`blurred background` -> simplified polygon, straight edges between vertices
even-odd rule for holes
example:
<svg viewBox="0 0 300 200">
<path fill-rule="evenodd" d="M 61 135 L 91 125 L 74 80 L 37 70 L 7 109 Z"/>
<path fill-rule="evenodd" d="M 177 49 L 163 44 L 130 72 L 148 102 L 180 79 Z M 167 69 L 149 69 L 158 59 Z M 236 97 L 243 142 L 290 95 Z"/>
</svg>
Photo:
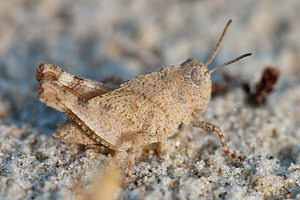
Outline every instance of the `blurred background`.
<svg viewBox="0 0 300 200">
<path fill-rule="evenodd" d="M 279 1 L 260 0 L 248 1 L 223 0 L 219 1 L 175 0 L 154 0 L 150 1 L 142 0 L 112 0 L 108 1 L 94 0 L 53 0 L 49 1 L 27 0 L 0 0 L 0 97 L 2 104 L 0 115 L 8 117 L 16 123 L 28 122 L 34 126 L 51 129 L 52 125 L 56 126 L 57 122 L 62 120 L 63 116 L 37 102 L 37 84 L 35 80 L 35 71 L 40 62 L 48 62 L 59 66 L 71 73 L 83 77 L 91 78 L 100 81 L 112 75 L 119 77 L 125 81 L 143 73 L 158 70 L 163 66 L 178 65 L 190 57 L 196 58 L 204 62 L 210 55 L 226 23 L 230 19 L 234 20 L 220 51 L 211 67 L 222 63 L 243 53 L 252 52 L 253 56 L 226 68 L 229 72 L 249 80 L 258 79 L 265 65 L 269 64 L 281 69 L 283 77 L 289 77 L 281 79 L 283 85 L 299 83 L 300 43 L 300 4 L 299 0 Z M 48 118 L 45 122 L 40 119 L 46 109 Z"/>
</svg>

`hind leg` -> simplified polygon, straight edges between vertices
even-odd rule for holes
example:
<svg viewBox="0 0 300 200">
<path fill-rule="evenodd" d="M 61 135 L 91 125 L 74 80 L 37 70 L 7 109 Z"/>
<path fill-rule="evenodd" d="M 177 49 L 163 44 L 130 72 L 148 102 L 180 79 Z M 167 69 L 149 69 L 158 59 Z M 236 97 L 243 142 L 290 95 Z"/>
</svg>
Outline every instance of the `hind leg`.
<svg viewBox="0 0 300 200">
<path fill-rule="evenodd" d="M 47 88 L 47 90 L 44 90 L 44 82 L 54 82 L 65 90 L 67 90 L 78 97 L 88 100 L 94 97 L 105 93 L 114 89 L 103 84 L 89 79 L 85 79 L 74 76 L 66 72 L 60 68 L 51 64 L 41 63 L 38 67 L 36 71 L 36 79 L 40 84 L 38 89 L 39 95 L 39 100 L 43 102 L 47 105 L 64 113 L 69 116 L 72 115 L 68 109 L 59 101 L 55 95 L 55 90 L 51 90 L 51 88 Z M 75 143 L 84 143 L 93 144 L 93 141 L 86 141 L 89 139 L 87 137 L 83 138 L 80 138 L 80 132 L 84 132 L 73 120 L 68 120 L 60 126 L 58 130 L 53 136 L 63 141 Z M 65 134 L 68 133 L 68 135 Z"/>
<path fill-rule="evenodd" d="M 70 119 L 68 119 L 60 125 L 59 126 L 57 130 L 53 135 L 56 138 L 64 142 L 71 143 L 73 143 L 85 145 L 97 145 L 98 143 L 88 137 L 84 130 L 76 123 L 72 120 Z"/>
<path fill-rule="evenodd" d="M 56 81 L 44 80 L 41 84 L 39 90 L 39 100 L 49 106 L 62 112 L 72 119 L 68 120 L 62 124 L 54 135 L 54 137 L 66 142 L 76 143 L 89 145 L 100 144 L 102 141 L 94 132 L 89 129 L 82 120 L 75 114 L 73 109 L 67 106 L 69 102 L 80 110 L 84 113 L 88 113 L 88 109 L 84 107 L 81 103 L 88 101 L 75 95 L 71 92 L 64 86 L 59 85 Z"/>
<path fill-rule="evenodd" d="M 83 130 L 77 123 L 70 119 L 68 119 L 60 125 L 55 133 L 53 133 L 53 137 L 54 137 L 64 142 L 85 145 L 85 149 L 95 149 L 105 154 L 110 153 L 112 150 L 98 142 L 90 138 L 86 131 Z"/>
<path fill-rule="evenodd" d="M 58 67 L 51 64 L 41 63 L 38 67 L 36 71 L 36 77 L 37 81 L 41 84 L 45 80 L 55 81 L 56 82 L 62 86 L 64 86 L 67 88 L 77 96 L 79 96 L 88 100 L 94 97 L 109 92 L 116 88 L 109 87 L 102 83 L 89 79 L 81 78 L 70 74 L 66 72 L 62 69 Z"/>
</svg>

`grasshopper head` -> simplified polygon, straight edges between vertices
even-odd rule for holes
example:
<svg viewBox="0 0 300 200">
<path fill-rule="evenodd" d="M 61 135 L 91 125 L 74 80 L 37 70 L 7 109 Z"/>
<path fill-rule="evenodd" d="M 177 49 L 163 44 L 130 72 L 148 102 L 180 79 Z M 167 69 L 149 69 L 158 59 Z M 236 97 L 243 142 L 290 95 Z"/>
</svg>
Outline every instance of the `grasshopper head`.
<svg viewBox="0 0 300 200">
<path fill-rule="evenodd" d="M 185 83 L 194 100 L 195 110 L 200 113 L 204 111 L 207 105 L 210 100 L 211 94 L 211 88 L 212 84 L 211 79 L 211 73 L 223 67 L 239 60 L 243 58 L 251 55 L 251 53 L 244 54 L 240 56 L 214 68 L 210 70 L 207 68 L 212 61 L 216 55 L 219 49 L 227 30 L 231 23 L 231 20 L 229 20 L 225 27 L 221 36 L 219 39 L 217 44 L 213 52 L 206 63 L 204 65 L 201 61 L 194 59 L 189 59 L 181 64 L 182 70 L 182 74 Z"/>
<path fill-rule="evenodd" d="M 212 84 L 211 80 L 211 76 L 207 68 L 203 63 L 198 60 L 194 59 L 188 59 L 187 61 L 182 64 L 181 65 L 182 69 L 182 73 L 184 80 L 185 83 L 194 100 L 195 109 L 199 110 L 204 111 L 207 105 L 210 100 L 211 94 L 211 88 Z"/>
</svg>

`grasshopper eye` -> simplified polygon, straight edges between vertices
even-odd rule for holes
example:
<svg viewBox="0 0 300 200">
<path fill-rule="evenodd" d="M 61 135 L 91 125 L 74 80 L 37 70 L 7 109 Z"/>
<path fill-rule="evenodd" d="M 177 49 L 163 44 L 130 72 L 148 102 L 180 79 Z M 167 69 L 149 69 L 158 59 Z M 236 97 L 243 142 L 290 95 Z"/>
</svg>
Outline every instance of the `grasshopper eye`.
<svg viewBox="0 0 300 200">
<path fill-rule="evenodd" d="M 198 86 L 202 84 L 204 78 L 204 74 L 203 71 L 202 71 L 198 68 L 194 68 L 191 72 L 191 78 L 194 83 L 194 84 L 198 85 Z"/>
</svg>

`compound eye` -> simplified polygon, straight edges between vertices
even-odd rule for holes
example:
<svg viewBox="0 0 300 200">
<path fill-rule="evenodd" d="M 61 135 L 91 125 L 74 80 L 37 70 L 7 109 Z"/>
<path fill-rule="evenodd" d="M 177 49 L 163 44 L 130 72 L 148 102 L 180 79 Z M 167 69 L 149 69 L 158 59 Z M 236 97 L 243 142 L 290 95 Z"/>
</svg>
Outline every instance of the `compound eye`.
<svg viewBox="0 0 300 200">
<path fill-rule="evenodd" d="M 191 78 L 194 83 L 199 86 L 200 85 L 203 83 L 204 75 L 204 73 L 198 68 L 194 68 L 191 72 Z"/>
</svg>

